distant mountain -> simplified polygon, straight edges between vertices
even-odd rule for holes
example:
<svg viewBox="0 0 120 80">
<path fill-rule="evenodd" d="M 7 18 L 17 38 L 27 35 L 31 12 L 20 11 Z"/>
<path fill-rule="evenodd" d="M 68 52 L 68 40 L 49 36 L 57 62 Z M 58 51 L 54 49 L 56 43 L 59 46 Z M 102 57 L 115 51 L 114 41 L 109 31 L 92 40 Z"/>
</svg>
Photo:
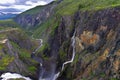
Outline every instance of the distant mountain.
<svg viewBox="0 0 120 80">
<path fill-rule="evenodd" d="M 4 13 L 0 12 L 0 15 L 6 15 Z"/>
<path fill-rule="evenodd" d="M 14 18 L 17 14 L 8 13 L 6 14 L 2 12 L 0 12 L 0 20 L 4 20 Z"/>
<path fill-rule="evenodd" d="M 38 6 L 37 6 L 22 13 L 18 15 L 14 18 L 15 22 L 16 22 L 20 25 L 25 29 L 31 29 L 35 28 L 35 27 L 40 25 L 41 24 L 49 18 L 54 14 L 54 10 L 57 5 L 54 1 L 52 2 L 47 5 L 41 6 L 42 5 Z"/>
</svg>

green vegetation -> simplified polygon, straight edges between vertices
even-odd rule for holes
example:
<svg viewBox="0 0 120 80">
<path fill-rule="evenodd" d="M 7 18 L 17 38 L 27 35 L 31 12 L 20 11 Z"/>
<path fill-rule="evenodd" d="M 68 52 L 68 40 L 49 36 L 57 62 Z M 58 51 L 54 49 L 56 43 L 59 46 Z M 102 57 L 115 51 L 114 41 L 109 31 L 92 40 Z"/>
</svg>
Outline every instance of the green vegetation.
<svg viewBox="0 0 120 80">
<path fill-rule="evenodd" d="M 31 54 L 26 50 L 24 49 L 20 49 L 19 52 L 20 52 L 19 55 L 21 59 L 31 58 Z"/>
<path fill-rule="evenodd" d="M 105 77 L 105 73 L 101 73 L 100 76 L 100 77 L 104 78 Z"/>
<path fill-rule="evenodd" d="M 3 32 L 3 35 L 1 32 L 0 34 L 0 40 L 4 39 L 5 37 L 6 39 L 6 34 L 5 36 Z"/>
<path fill-rule="evenodd" d="M 25 63 L 26 65 L 27 63 L 26 67 L 27 65 L 27 69 L 31 74 L 35 74 L 37 70 L 36 64 L 37 66 L 38 62 L 37 62 L 31 58 L 31 51 L 28 50 L 19 46 L 16 42 L 12 41 L 9 42 L 12 44 L 12 45 L 14 49 L 18 51 L 19 59 Z M 21 38 L 20 39 L 21 41 Z M 24 39 L 23 38 L 23 40 L 24 40 Z M 32 64 L 29 64 L 30 63 Z"/>
<path fill-rule="evenodd" d="M 43 6 L 39 6 L 35 7 L 26 11 L 21 14 L 21 15 L 28 14 L 35 14 L 39 12 L 43 9 Z"/>
<path fill-rule="evenodd" d="M 65 40 L 59 50 L 59 54 L 61 61 L 62 62 L 66 61 L 68 50 L 69 52 L 70 40 L 66 40 L 66 42 Z"/>
<path fill-rule="evenodd" d="M 40 49 L 39 48 L 38 52 L 41 52 L 48 48 L 50 46 L 47 44 L 43 44 L 45 45 L 42 45 Z"/>
<path fill-rule="evenodd" d="M 19 52 L 19 57 L 23 60 L 27 58 L 31 58 L 31 55 L 26 49 L 20 48 L 20 46 L 16 43 L 12 41 L 11 42 L 11 43 L 15 49 L 17 49 Z"/>
<path fill-rule="evenodd" d="M 82 78 L 81 80 L 88 80 L 86 78 Z"/>
<path fill-rule="evenodd" d="M 40 52 L 40 54 L 44 60 L 48 60 L 49 59 L 45 52 L 45 50 L 49 50 L 49 46 L 46 42 L 45 44 L 43 44 L 39 50 L 37 52 L 38 54 L 36 55 L 39 55 Z"/>
<path fill-rule="evenodd" d="M 0 44 L 0 49 L 1 51 L 4 45 L 2 44 Z"/>
<path fill-rule="evenodd" d="M 0 20 L 0 28 L 2 25 L 2 28 L 5 27 L 3 28 L 8 27 L 6 28 L 10 27 L 15 28 L 20 26 L 11 19 L 7 19 L 9 20 Z"/>
<path fill-rule="evenodd" d="M 1 58 L 3 59 L 0 59 L 0 70 L 5 70 L 8 65 L 14 60 L 14 57 L 13 57 L 9 55 L 6 55 Z"/>
<path fill-rule="evenodd" d="M 64 50 L 60 49 L 59 52 L 59 53 L 61 60 L 65 59 L 65 58 L 67 54 Z"/>
<path fill-rule="evenodd" d="M 34 66 L 29 66 L 28 69 L 31 73 L 35 73 L 37 70 L 38 69 Z"/>
<path fill-rule="evenodd" d="M 10 80 L 26 80 L 22 78 L 11 79 L 13 78 L 9 79 Z"/>
<path fill-rule="evenodd" d="M 74 13 L 78 10 L 97 10 L 106 8 L 120 6 L 120 0 L 63 0 L 58 6 L 56 9 L 57 10 L 57 14 L 64 15 L 70 15 Z"/>
<path fill-rule="evenodd" d="M 76 53 L 74 60 L 72 64 L 76 64 L 79 60 L 79 53 Z"/>
<path fill-rule="evenodd" d="M 114 78 L 109 79 L 112 80 L 118 80 L 120 79 Z"/>
<path fill-rule="evenodd" d="M 54 32 L 55 30 L 58 26 L 59 22 L 57 21 L 52 17 L 47 20 L 47 21 L 40 25 L 40 27 L 39 27 L 34 31 L 33 36 L 33 37 L 38 38 L 42 37 L 43 39 L 48 37 L 50 35 L 54 35 Z M 47 35 L 46 36 L 46 37 L 43 36 Z"/>
<path fill-rule="evenodd" d="M 101 9 L 113 7 L 120 6 L 120 0 L 64 0 L 59 4 L 58 5 L 55 9 L 55 15 L 51 16 L 50 18 L 40 25 L 35 27 L 37 28 L 33 30 L 34 31 L 29 33 L 31 36 L 33 33 L 33 37 L 38 38 L 42 38 L 45 42 L 47 39 L 50 35 L 54 35 L 55 29 L 58 27 L 60 18 L 59 16 L 68 15 L 74 14 L 76 11 L 81 10 L 81 11 L 92 10 L 92 11 L 95 10 L 99 10 Z M 39 11 L 43 9 L 43 7 L 42 6 L 38 6 L 34 8 L 29 10 L 22 14 L 28 14 L 28 13 L 30 14 L 37 13 L 37 11 Z M 56 15 L 56 19 L 55 17 Z"/>
</svg>

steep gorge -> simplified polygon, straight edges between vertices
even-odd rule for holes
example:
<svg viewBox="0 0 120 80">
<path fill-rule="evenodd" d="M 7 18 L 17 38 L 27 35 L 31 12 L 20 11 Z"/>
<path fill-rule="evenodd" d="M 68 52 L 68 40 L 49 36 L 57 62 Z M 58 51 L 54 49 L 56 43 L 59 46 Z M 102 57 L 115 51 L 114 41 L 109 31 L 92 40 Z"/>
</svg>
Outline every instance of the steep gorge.
<svg viewBox="0 0 120 80">
<path fill-rule="evenodd" d="M 94 5 L 95 9 L 89 3 L 88 1 L 88 4 L 80 4 L 85 1 L 80 0 L 82 1 L 79 4 L 72 0 L 68 1 L 63 0 L 62 2 L 56 4 L 56 2 L 51 4 L 50 6 L 56 6 L 52 9 L 55 13 L 50 14 L 49 18 L 41 12 L 40 15 L 39 19 L 45 18 L 45 20 L 41 21 L 37 21 L 41 23 L 37 23 L 33 20 L 34 21 L 30 20 L 32 19 L 36 19 L 36 17 L 30 16 L 31 19 L 24 17 L 24 15 L 22 16 L 26 19 L 22 19 L 21 17 L 16 18 L 19 20 L 14 19 L 24 28 L 24 26 L 29 27 L 28 22 L 31 21 L 30 23 L 34 23 L 35 25 L 30 25 L 33 27 L 37 25 L 36 29 L 37 30 L 33 31 L 33 36 L 37 38 L 43 39 L 43 44 L 39 50 L 38 48 L 34 55 L 35 56 L 41 60 L 42 58 L 42 67 L 39 68 L 39 79 L 51 80 L 57 77 L 57 80 L 119 80 L 120 78 L 120 33 L 120 8 L 118 3 L 116 1 L 116 6 L 114 1 L 114 5 L 110 6 L 109 4 L 113 2 L 111 0 L 110 3 L 104 5 L 108 5 L 107 7 L 102 5 L 102 7 L 101 7 Z M 27 43 L 23 48 L 29 49 L 29 47 Z M 94 3 L 98 1 L 100 5 L 99 0 L 93 1 L 95 0 L 91 0 L 93 4 Z M 71 39 L 74 34 L 74 42 Z M 28 21 L 23 24 L 21 23 L 25 21 Z M 71 9 L 71 6 L 73 3 L 74 7 L 73 5 Z M 77 8 L 74 10 L 73 8 Z M 91 9 L 87 8 L 90 7 Z M 44 7 L 43 10 L 41 11 L 44 11 Z M 47 14 L 46 10 L 45 13 Z M 17 41 L 16 39 L 13 40 Z M 72 43 L 74 43 L 74 46 L 73 45 Z M 64 3 L 67 2 L 69 3 Z"/>
<path fill-rule="evenodd" d="M 82 11 L 84 12 L 79 11 L 74 14 L 76 15 L 70 16 L 65 16 L 61 17 L 61 20 L 58 26 L 55 30 L 55 34 L 49 38 L 48 43 L 49 46 L 43 50 L 43 54 L 42 52 L 38 52 L 38 54 L 46 55 L 47 59 L 44 63 L 45 68 L 48 69 L 47 64 L 49 64 L 49 61 L 53 63 L 56 63 L 56 69 L 54 69 L 58 72 L 61 71 L 63 63 L 70 60 L 72 57 L 72 51 L 71 38 L 73 34 L 75 29 L 76 29 L 76 34 L 75 38 L 76 42 L 75 45 L 76 53 L 74 61 L 73 60 L 72 64 L 65 65 L 65 67 L 63 71 L 61 72 L 59 77 L 58 80 L 74 80 L 72 79 L 79 80 L 85 79 L 88 80 L 99 80 L 103 79 L 108 80 L 113 80 L 111 79 L 119 80 L 120 78 L 120 72 L 119 74 L 120 69 L 119 42 L 119 34 L 120 22 L 119 24 L 120 18 L 120 8 L 118 7 L 114 7 L 116 8 L 110 8 L 97 11 Z M 74 26 L 72 27 L 70 29 L 70 26 Z M 49 70 L 50 69 L 46 70 L 49 71 Z M 52 57 L 52 61 L 51 59 Z"/>
</svg>

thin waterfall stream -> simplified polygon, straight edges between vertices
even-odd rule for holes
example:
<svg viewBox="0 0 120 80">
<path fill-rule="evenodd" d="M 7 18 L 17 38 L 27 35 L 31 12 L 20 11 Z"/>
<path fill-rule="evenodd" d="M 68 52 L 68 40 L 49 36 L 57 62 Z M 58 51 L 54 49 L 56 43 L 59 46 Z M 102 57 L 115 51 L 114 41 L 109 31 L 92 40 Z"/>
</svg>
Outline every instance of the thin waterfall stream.
<svg viewBox="0 0 120 80">
<path fill-rule="evenodd" d="M 62 72 L 63 70 L 65 65 L 69 63 L 72 63 L 74 60 L 76 51 L 75 53 L 75 37 L 76 31 L 75 31 L 72 37 L 72 44 L 73 50 L 72 55 L 72 59 L 69 61 L 64 62 L 62 66 Z"/>
<path fill-rule="evenodd" d="M 68 64 L 68 63 L 72 63 L 74 60 L 76 51 L 75 53 L 75 45 L 76 41 L 75 38 L 76 30 L 75 30 L 73 35 L 71 39 L 72 41 L 72 45 L 73 49 L 72 56 L 71 60 L 69 61 L 64 62 L 62 66 L 62 70 L 54 75 L 54 76 L 53 80 L 56 80 L 59 76 L 61 71 L 62 72 L 64 70 L 64 66 Z"/>
</svg>

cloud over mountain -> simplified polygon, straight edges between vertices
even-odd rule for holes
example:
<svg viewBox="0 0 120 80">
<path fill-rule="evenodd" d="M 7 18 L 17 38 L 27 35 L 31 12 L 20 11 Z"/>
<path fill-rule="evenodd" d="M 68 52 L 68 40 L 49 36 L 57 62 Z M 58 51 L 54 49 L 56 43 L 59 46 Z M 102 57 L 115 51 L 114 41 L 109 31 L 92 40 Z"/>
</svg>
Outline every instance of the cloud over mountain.
<svg viewBox="0 0 120 80">
<path fill-rule="evenodd" d="M 19 13 L 31 8 L 32 8 L 38 5 L 45 5 L 54 0 L 1 0 L 0 3 L 0 12 L 2 12 L 7 13 L 5 12 L 10 13 Z"/>
</svg>

